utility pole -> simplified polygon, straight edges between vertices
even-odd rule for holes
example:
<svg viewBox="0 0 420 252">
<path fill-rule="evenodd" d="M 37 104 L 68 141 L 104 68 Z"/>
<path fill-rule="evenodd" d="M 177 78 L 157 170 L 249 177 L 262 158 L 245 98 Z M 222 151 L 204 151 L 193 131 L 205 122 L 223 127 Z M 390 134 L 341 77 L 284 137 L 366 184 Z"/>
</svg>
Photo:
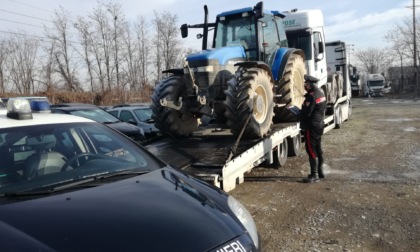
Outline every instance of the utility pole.
<svg viewBox="0 0 420 252">
<path fill-rule="evenodd" d="M 415 4 L 415 0 L 411 1 L 413 2 L 412 6 L 408 6 L 407 8 L 412 8 L 413 12 L 413 45 L 414 53 L 413 51 L 414 70 L 414 78 L 416 93 L 420 95 L 420 91 L 418 85 L 418 72 L 417 61 L 417 57 L 418 51 L 417 53 L 416 34 L 416 20 L 415 13 L 416 7 L 419 7 Z"/>
<path fill-rule="evenodd" d="M 415 11 L 416 7 L 415 2 L 415 0 L 413 0 L 413 6 L 412 4 L 413 14 L 413 29 L 414 51 L 414 65 L 415 77 L 415 81 L 416 93 L 418 93 L 418 78 L 417 61 L 417 55 L 416 36 L 416 26 Z"/>
</svg>

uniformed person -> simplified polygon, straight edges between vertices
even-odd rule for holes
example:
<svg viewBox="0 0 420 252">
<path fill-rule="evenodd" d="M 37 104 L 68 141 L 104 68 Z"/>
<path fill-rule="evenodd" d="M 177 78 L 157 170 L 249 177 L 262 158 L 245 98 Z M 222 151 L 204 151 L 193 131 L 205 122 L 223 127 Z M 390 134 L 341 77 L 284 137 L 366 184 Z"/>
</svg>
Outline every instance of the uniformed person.
<svg viewBox="0 0 420 252">
<path fill-rule="evenodd" d="M 309 157 L 310 167 L 310 175 L 303 181 L 310 183 L 319 181 L 319 178 L 324 179 L 324 174 L 322 166 L 323 164 L 323 152 L 321 146 L 321 138 L 323 134 L 325 112 L 326 108 L 326 98 L 324 92 L 316 86 L 319 79 L 309 75 L 304 76 L 305 81 L 304 85 L 306 92 L 305 97 L 300 114 L 300 126 L 304 133 L 306 151 Z"/>
</svg>

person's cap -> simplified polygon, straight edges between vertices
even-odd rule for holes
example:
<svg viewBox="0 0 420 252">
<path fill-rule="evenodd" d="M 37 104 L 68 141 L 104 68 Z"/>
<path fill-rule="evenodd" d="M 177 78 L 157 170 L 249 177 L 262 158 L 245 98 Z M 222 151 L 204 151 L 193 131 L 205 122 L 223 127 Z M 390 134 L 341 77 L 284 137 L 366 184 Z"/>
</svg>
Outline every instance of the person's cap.
<svg viewBox="0 0 420 252">
<path fill-rule="evenodd" d="M 312 84 L 316 84 L 319 80 L 319 79 L 310 75 L 306 74 L 304 76 L 305 82 Z"/>
</svg>

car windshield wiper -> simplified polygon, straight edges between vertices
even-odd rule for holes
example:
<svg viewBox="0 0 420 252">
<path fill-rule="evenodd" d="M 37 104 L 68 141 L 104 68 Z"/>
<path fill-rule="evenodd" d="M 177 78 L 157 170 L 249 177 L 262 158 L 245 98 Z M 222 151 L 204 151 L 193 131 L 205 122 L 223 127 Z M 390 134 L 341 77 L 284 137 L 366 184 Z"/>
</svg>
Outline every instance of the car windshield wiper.
<svg viewBox="0 0 420 252">
<path fill-rule="evenodd" d="M 90 176 L 85 176 L 84 178 L 77 180 L 71 180 L 74 182 L 62 181 L 56 183 L 57 187 L 50 184 L 48 189 L 42 190 L 35 190 L 16 192 L 10 192 L 0 193 L 0 198 L 11 198 L 49 195 L 58 192 L 70 189 L 91 187 L 95 187 L 103 184 L 109 179 L 119 177 L 132 177 L 145 174 L 150 172 L 149 170 L 145 171 L 122 170 L 117 172 L 97 174 L 93 174 Z"/>
</svg>

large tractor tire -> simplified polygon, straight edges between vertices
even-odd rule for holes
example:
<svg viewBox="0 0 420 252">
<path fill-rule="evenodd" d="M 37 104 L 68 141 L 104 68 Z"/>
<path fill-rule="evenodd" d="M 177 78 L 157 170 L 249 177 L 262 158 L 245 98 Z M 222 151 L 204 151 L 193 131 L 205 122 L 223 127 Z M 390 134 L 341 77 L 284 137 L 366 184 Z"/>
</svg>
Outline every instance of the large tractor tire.
<svg viewBox="0 0 420 252">
<path fill-rule="evenodd" d="M 261 138 L 267 135 L 270 129 L 272 123 L 274 102 L 273 104 L 273 84 L 272 79 L 270 76 L 265 70 L 257 68 L 249 68 L 249 69 L 240 66 L 236 72 L 236 77 L 231 78 L 228 82 L 228 87 L 225 92 L 226 96 L 225 104 L 226 108 L 225 116 L 227 119 L 227 124 L 231 131 L 235 136 L 239 136 L 243 130 L 242 138 Z"/>
<path fill-rule="evenodd" d="M 289 122 L 296 121 L 297 119 L 296 115 L 291 112 L 287 107 L 291 106 L 295 106 L 301 109 L 304 99 L 304 95 L 306 92 L 304 88 L 304 76 L 306 73 L 304 62 L 301 56 L 296 54 L 292 54 L 289 58 L 283 76 L 277 84 L 276 93 L 280 96 L 276 99 L 276 103 L 282 106 L 278 106 L 274 109 L 275 113 L 274 121 L 275 123 L 284 122 Z"/>
<path fill-rule="evenodd" d="M 333 104 L 336 102 L 337 98 L 337 89 L 338 89 L 337 85 L 337 81 L 336 74 L 332 74 L 328 76 L 327 82 L 331 83 L 330 84 L 330 90 L 326 91 L 328 92 L 327 99 L 328 97 L 328 101 L 326 102 Z"/>
<path fill-rule="evenodd" d="M 171 108 L 163 106 L 160 104 L 161 99 L 165 98 L 170 101 L 179 101 L 179 97 L 187 97 L 187 92 L 186 87 L 182 80 L 182 77 L 178 76 L 171 76 L 162 80 L 156 87 L 152 96 L 152 106 L 151 106 L 153 113 L 152 118 L 154 119 L 155 125 L 162 133 L 174 137 L 184 137 L 189 136 L 198 128 L 198 118 L 191 113 L 182 113 L 181 111 Z"/>
</svg>

